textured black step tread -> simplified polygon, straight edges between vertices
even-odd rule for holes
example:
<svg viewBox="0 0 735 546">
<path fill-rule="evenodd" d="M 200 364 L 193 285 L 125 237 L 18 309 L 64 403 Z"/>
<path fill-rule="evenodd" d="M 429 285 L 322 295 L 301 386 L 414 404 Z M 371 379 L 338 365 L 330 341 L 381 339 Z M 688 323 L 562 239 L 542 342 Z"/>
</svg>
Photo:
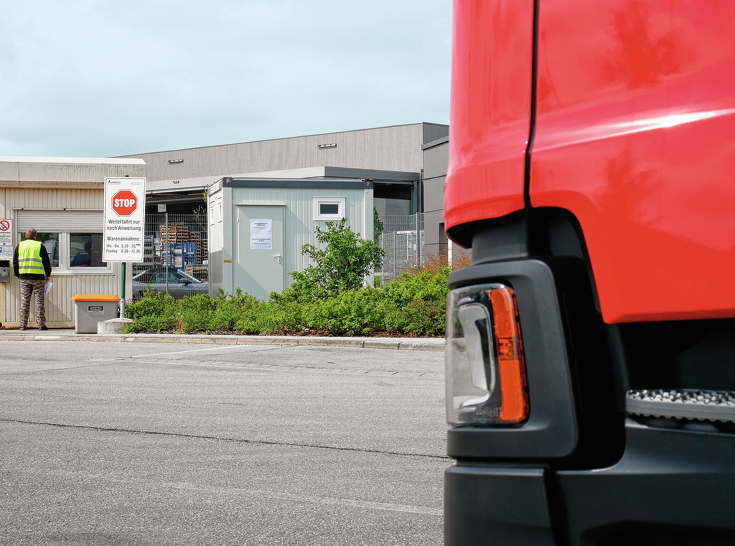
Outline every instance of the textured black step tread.
<svg viewBox="0 0 735 546">
<path fill-rule="evenodd" d="M 628 413 L 638 415 L 679 419 L 692 419 L 710 421 L 716 421 L 735 422 L 735 391 L 721 391 L 686 389 L 670 390 L 666 389 L 652 390 L 629 390 L 626 397 L 626 409 Z"/>
</svg>

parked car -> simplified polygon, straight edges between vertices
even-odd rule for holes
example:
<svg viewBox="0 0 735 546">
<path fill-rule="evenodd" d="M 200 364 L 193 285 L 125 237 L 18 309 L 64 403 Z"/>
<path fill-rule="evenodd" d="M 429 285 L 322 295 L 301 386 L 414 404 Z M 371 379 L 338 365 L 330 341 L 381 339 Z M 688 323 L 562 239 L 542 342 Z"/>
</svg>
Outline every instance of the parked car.
<svg viewBox="0 0 735 546">
<path fill-rule="evenodd" d="M 171 267 L 160 266 L 148 269 L 133 276 L 133 300 L 140 299 L 149 285 L 156 292 L 162 292 L 170 295 L 177 299 L 187 296 L 199 294 L 207 294 L 209 291 L 208 283 L 204 283 L 192 276 L 178 269 Z"/>
</svg>

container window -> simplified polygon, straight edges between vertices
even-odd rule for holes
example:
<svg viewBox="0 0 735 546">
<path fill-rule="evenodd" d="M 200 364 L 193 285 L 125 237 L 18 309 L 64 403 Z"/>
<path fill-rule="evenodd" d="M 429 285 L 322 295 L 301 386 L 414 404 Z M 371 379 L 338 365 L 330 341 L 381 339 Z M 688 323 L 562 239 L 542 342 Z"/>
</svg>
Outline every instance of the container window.
<svg viewBox="0 0 735 546">
<path fill-rule="evenodd" d="M 314 197 L 314 216 L 315 220 L 340 220 L 345 217 L 345 198 L 334 198 Z"/>
</svg>

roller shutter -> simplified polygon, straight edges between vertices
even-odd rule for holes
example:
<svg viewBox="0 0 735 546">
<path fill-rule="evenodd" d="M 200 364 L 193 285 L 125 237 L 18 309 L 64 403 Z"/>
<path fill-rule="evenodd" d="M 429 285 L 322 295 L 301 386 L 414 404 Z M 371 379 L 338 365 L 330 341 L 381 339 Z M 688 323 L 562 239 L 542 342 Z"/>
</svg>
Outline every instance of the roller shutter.
<svg viewBox="0 0 735 546">
<path fill-rule="evenodd" d="M 103 229 L 103 211 L 54 211 L 22 210 L 16 212 L 16 231 L 22 233 L 28 229 L 33 228 L 40 232 L 90 233 L 101 233 Z"/>
</svg>

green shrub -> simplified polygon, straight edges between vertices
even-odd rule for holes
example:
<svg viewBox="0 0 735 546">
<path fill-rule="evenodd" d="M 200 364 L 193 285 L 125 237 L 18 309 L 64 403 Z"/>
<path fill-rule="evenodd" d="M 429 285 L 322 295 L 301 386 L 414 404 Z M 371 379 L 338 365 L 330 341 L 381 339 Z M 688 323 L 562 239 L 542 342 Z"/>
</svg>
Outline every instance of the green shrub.
<svg viewBox="0 0 735 546">
<path fill-rule="evenodd" d="M 359 290 L 353 290 L 322 300 L 315 300 L 304 305 L 302 311 L 302 323 L 308 328 L 327 330 L 334 334 L 341 335 L 364 335 L 372 332 L 385 330 L 386 303 L 382 297 L 381 290 L 369 287 Z"/>
<path fill-rule="evenodd" d="M 128 324 L 125 328 L 125 333 L 150 332 L 156 332 L 156 333 L 174 328 L 174 322 L 171 317 L 148 315 L 136 318 L 134 323 Z"/>
<path fill-rule="evenodd" d="M 400 332 L 408 334 L 433 336 L 443 334 L 445 330 L 446 315 L 445 306 L 440 307 L 433 303 L 418 299 L 414 299 L 407 305 L 399 308 L 395 307 L 386 317 L 386 330 L 394 332 Z"/>
<path fill-rule="evenodd" d="M 261 335 L 280 332 L 296 332 L 305 328 L 326 331 L 334 335 L 366 335 L 379 332 L 390 332 L 418 335 L 441 335 L 445 331 L 448 266 L 433 269 L 405 272 L 397 279 L 380 288 L 366 287 L 343 289 L 348 283 L 323 286 L 319 289 L 320 297 L 314 297 L 312 290 L 317 284 L 296 283 L 282 295 L 273 294 L 270 301 L 262 302 L 239 290 L 232 296 L 220 291 L 219 297 L 213 298 L 208 295 L 197 295 L 175 300 L 170 296 L 147 290 L 139 301 L 128 305 L 127 316 L 135 321 L 126 328 L 126 332 L 156 332 L 173 330 L 179 333 L 190 332 L 232 331 Z M 315 275 L 318 269 L 314 268 L 307 275 Z"/>
<path fill-rule="evenodd" d="M 232 330 L 236 329 L 236 324 L 248 310 L 258 307 L 260 303 L 258 299 L 249 294 L 243 294 L 239 288 L 234 296 L 228 295 L 221 291 L 219 296 L 216 301 L 216 308 L 212 313 L 209 320 L 209 329 L 217 331 L 222 330 Z"/>
<path fill-rule="evenodd" d="M 135 302 L 127 304 L 126 309 L 126 317 L 135 320 L 141 317 L 150 316 L 163 316 L 169 313 L 175 304 L 174 298 L 172 296 L 154 292 L 150 286 L 147 286 L 143 294 L 142 298 Z"/>
<path fill-rule="evenodd" d="M 435 305 L 446 306 L 446 299 L 448 292 L 448 280 L 449 268 L 445 267 L 438 273 L 434 274 L 428 271 L 423 271 L 416 273 L 402 273 L 400 279 L 395 279 L 382 288 L 387 298 L 401 306 L 407 306 L 414 300 L 418 299 L 434 303 Z"/>
<path fill-rule="evenodd" d="M 262 335 L 277 332 L 300 330 L 301 326 L 301 319 L 300 306 L 294 302 L 278 302 L 273 301 L 266 303 L 261 303 L 244 311 L 234 326 L 234 329 L 244 334 L 257 334 Z"/>
<path fill-rule="evenodd" d="M 302 254 L 310 258 L 314 263 L 301 272 L 292 272 L 293 284 L 281 295 L 271 295 L 271 299 L 303 302 L 315 299 L 324 299 L 347 291 L 361 289 L 366 278 L 375 268 L 380 268 L 385 251 L 373 241 L 361 239 L 359 233 L 355 233 L 345 225 L 347 219 L 343 219 L 337 224 L 328 221 L 324 230 L 319 226 L 315 227 L 317 241 L 325 245 L 322 249 L 310 244 L 303 245 Z"/>
</svg>

